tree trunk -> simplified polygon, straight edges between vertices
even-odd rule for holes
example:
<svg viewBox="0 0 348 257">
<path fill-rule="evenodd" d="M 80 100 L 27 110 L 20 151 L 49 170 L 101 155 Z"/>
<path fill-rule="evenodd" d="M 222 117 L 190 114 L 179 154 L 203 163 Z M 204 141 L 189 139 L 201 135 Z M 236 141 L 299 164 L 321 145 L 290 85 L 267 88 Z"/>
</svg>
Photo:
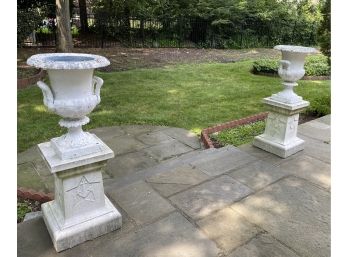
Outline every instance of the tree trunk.
<svg viewBox="0 0 348 257">
<path fill-rule="evenodd" d="M 79 0 L 79 7 L 80 15 L 81 31 L 84 33 L 88 32 L 88 22 L 87 15 L 86 0 Z"/>
<path fill-rule="evenodd" d="M 56 0 L 56 9 L 57 31 L 57 44 L 56 48 L 57 52 L 72 52 L 73 45 L 71 31 L 70 22 L 69 1 L 70 0 Z"/>
</svg>

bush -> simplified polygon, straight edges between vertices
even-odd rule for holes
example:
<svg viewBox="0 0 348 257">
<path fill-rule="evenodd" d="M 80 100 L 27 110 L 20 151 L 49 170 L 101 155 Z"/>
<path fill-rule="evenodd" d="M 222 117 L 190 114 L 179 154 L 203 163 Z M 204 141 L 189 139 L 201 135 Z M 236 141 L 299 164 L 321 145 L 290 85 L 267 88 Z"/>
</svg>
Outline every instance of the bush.
<svg viewBox="0 0 348 257">
<path fill-rule="evenodd" d="M 306 109 L 305 114 L 319 117 L 327 115 L 331 113 L 331 95 L 326 95 L 316 98 L 310 102 L 310 106 Z"/>
<path fill-rule="evenodd" d="M 328 64 L 328 58 L 321 54 L 319 55 L 311 55 L 306 58 L 305 64 L 304 69 L 305 67 L 305 75 L 308 76 L 329 76 L 330 74 L 330 67 Z M 273 74 L 275 75 L 278 73 L 279 61 L 278 59 L 260 59 L 262 60 L 258 60 L 253 63 L 252 71 L 254 74 L 263 73 Z"/>
</svg>

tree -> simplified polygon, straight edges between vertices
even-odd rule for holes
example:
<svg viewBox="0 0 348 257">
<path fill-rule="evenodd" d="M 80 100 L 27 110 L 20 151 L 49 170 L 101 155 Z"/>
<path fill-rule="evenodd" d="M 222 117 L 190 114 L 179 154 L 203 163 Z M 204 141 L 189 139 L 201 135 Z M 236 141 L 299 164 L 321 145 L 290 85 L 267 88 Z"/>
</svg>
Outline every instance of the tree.
<svg viewBox="0 0 348 257">
<path fill-rule="evenodd" d="M 71 31 L 70 20 L 69 4 L 69 0 L 56 0 L 56 9 L 57 31 L 57 44 L 56 48 L 57 52 L 71 52 L 73 47 Z"/>
<path fill-rule="evenodd" d="M 86 0 L 80 0 L 78 1 L 79 3 L 80 21 L 81 23 L 81 31 L 85 33 L 88 32 L 88 20 L 87 13 Z"/>
<path fill-rule="evenodd" d="M 318 30 L 318 39 L 319 43 L 322 53 L 328 57 L 328 62 L 330 66 L 331 64 L 331 0 L 326 0 L 323 5 L 321 9 L 321 12 L 323 16 L 323 20 L 322 20 Z"/>
</svg>

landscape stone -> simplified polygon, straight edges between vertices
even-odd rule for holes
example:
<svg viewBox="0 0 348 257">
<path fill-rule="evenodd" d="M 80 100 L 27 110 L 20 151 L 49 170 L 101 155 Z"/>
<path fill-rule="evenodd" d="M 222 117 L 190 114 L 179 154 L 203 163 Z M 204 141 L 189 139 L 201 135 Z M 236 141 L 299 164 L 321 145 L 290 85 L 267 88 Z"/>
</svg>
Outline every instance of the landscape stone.
<svg viewBox="0 0 348 257">
<path fill-rule="evenodd" d="M 134 152 L 116 156 L 108 161 L 106 171 L 114 178 L 118 178 L 129 175 L 130 174 L 143 169 L 154 166 L 158 163 L 153 157 L 149 156 L 145 153 L 142 151 L 136 151 L 138 152 Z"/>
<path fill-rule="evenodd" d="M 300 256 L 307 257 L 313 256 L 322 257 L 330 256 L 330 194 L 316 186 L 302 179 L 294 177 L 287 177 L 278 182 L 230 206 L 235 210 L 242 215 L 250 222 L 257 225 L 267 231 L 278 240 L 282 241 L 286 245 L 290 248 L 295 250 Z"/>
<path fill-rule="evenodd" d="M 172 257 L 215 257 L 219 255 L 219 250 L 214 242 L 210 240 L 200 231 L 183 217 L 183 216 L 176 212 L 150 225 L 143 227 L 139 230 L 126 234 L 122 237 L 117 239 L 109 238 L 106 240 L 101 240 L 97 239 L 77 247 L 80 251 L 73 249 L 66 251 L 65 257 L 83 257 L 87 256 L 100 257 Z"/>
<path fill-rule="evenodd" d="M 141 134 L 146 133 L 163 130 L 163 129 L 168 128 L 164 126 L 160 126 L 142 125 L 124 125 L 120 127 L 125 131 L 125 134 L 135 136 Z"/>
<path fill-rule="evenodd" d="M 311 156 L 327 163 L 331 163 L 331 143 L 328 141 L 324 141 L 305 136 L 301 134 L 300 133 L 299 137 L 305 140 L 305 146 L 304 153 L 307 155 Z"/>
<path fill-rule="evenodd" d="M 235 248 L 243 244 L 249 240 L 262 230 L 252 224 L 248 222 L 245 218 L 233 210 L 229 208 L 225 208 L 205 218 L 198 221 L 197 224 L 200 228 L 209 238 L 217 243 L 224 251 L 229 252 Z"/>
<path fill-rule="evenodd" d="M 256 191 L 260 189 L 265 187 L 271 183 L 289 174 L 283 171 L 283 170 L 273 166 L 265 162 L 260 160 L 249 164 L 243 167 L 233 171 L 228 174 L 229 175 L 236 180 L 246 185 Z"/>
<path fill-rule="evenodd" d="M 103 127 L 91 129 L 92 130 L 88 131 L 95 134 L 104 141 L 111 139 L 111 138 L 121 136 L 126 134 L 124 130 L 119 126 L 113 126 L 111 127 Z"/>
<path fill-rule="evenodd" d="M 162 216 L 171 212 L 175 210 L 171 205 L 156 192 L 148 185 L 144 181 L 140 181 L 121 188 L 112 189 L 108 191 L 108 195 L 134 220 L 139 225 L 151 222 Z"/>
<path fill-rule="evenodd" d="M 213 212 L 237 201 L 253 192 L 251 189 L 228 176 L 224 175 L 215 179 L 204 183 L 180 193 L 169 198 L 176 206 L 182 210 L 193 219 L 197 219 L 205 217 Z"/>
<path fill-rule="evenodd" d="M 327 115 L 321 117 L 317 119 L 316 120 L 316 121 L 324 123 L 328 125 L 331 125 L 331 114 Z"/>
<path fill-rule="evenodd" d="M 17 154 L 17 164 L 22 164 L 28 162 L 32 162 L 35 160 L 40 159 L 38 160 L 42 159 L 39 152 L 38 148 L 35 144 L 35 146 L 31 147 L 25 151 Z"/>
<path fill-rule="evenodd" d="M 193 166 L 198 168 L 208 175 L 211 176 L 216 176 L 225 173 L 229 171 L 240 167 L 248 163 L 252 162 L 257 159 L 253 157 L 237 148 L 232 149 L 232 148 L 227 151 L 223 152 L 217 156 L 211 156 L 214 158 L 206 158 L 189 163 Z"/>
<path fill-rule="evenodd" d="M 42 212 L 40 211 L 36 211 L 34 212 L 30 212 L 25 214 L 23 221 L 24 222 L 29 221 L 29 220 L 42 217 Z"/>
<path fill-rule="evenodd" d="M 17 186 L 19 187 L 23 187 L 37 191 L 42 191 L 46 193 L 50 192 L 44 181 L 42 179 L 37 173 L 32 163 L 30 162 L 29 162 L 17 165 Z"/>
<path fill-rule="evenodd" d="M 278 168 L 288 173 L 308 180 L 318 185 L 327 189 L 330 188 L 331 182 L 331 170 L 330 165 L 315 158 L 305 155 L 303 155 L 296 158 L 287 161 L 279 165 Z"/>
<path fill-rule="evenodd" d="M 104 141 L 114 152 L 115 156 L 123 154 L 137 151 L 146 147 L 147 146 L 134 138 L 134 137 L 127 135 L 124 136 L 114 137 L 110 139 Z"/>
<path fill-rule="evenodd" d="M 146 182 L 151 183 L 151 186 L 157 190 L 162 195 L 166 197 L 178 192 L 182 191 L 187 188 L 200 183 L 203 181 L 208 179 L 209 177 L 198 169 L 194 168 L 189 165 L 184 165 L 174 169 L 167 171 L 162 172 L 153 176 L 146 178 Z"/>
<path fill-rule="evenodd" d="M 193 133 L 181 128 L 168 128 L 162 131 L 164 133 L 177 140 L 189 146 L 194 149 L 199 149 L 201 148 L 201 144 L 198 137 Z"/>
<path fill-rule="evenodd" d="M 314 120 L 310 121 L 300 125 L 298 129 L 298 133 L 306 136 L 309 137 L 323 141 L 330 141 L 331 137 L 331 126 L 326 124 L 325 123 Z"/>
<path fill-rule="evenodd" d="M 174 139 L 161 131 L 154 131 L 156 132 L 151 132 L 143 134 L 136 136 L 137 139 L 143 143 L 150 146 L 168 142 L 173 141 Z"/>
<path fill-rule="evenodd" d="M 259 234 L 254 238 L 247 243 L 248 244 L 243 245 L 232 252 L 228 257 L 301 257 L 293 251 L 273 238 L 268 234 Z"/>
<path fill-rule="evenodd" d="M 169 158 L 183 154 L 192 151 L 193 149 L 181 143 L 176 140 L 174 140 L 167 142 L 163 143 L 144 149 L 145 152 L 151 156 L 153 156 L 156 160 L 161 161 L 165 160 Z"/>
</svg>

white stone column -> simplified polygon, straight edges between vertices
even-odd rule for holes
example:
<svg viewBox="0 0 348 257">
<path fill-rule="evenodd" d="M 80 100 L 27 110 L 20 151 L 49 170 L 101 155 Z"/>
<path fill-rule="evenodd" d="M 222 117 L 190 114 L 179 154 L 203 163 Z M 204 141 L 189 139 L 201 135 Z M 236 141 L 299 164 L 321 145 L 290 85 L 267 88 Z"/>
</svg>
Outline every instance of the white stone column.
<svg viewBox="0 0 348 257">
<path fill-rule="evenodd" d="M 304 149 L 304 140 L 297 137 L 297 133 L 299 114 L 302 111 L 309 105 L 309 101 L 301 101 L 296 104 L 287 104 L 276 101 L 269 97 L 262 100 L 268 108 L 269 112 L 266 122 L 265 132 L 261 135 L 254 137 L 253 145 L 266 151 L 284 158 Z"/>
<path fill-rule="evenodd" d="M 122 223 L 121 215 L 118 211 L 104 194 L 102 174 L 102 170 L 106 165 L 107 160 L 114 157 L 114 153 L 109 147 L 104 144 L 102 146 L 102 151 L 94 154 L 72 159 L 63 160 L 59 158 L 50 142 L 46 142 L 38 145 L 42 155 L 54 177 L 55 183 L 55 200 L 42 204 L 42 209 L 44 220 L 53 242 L 55 249 L 59 252 L 117 229 L 121 227 Z"/>
</svg>

